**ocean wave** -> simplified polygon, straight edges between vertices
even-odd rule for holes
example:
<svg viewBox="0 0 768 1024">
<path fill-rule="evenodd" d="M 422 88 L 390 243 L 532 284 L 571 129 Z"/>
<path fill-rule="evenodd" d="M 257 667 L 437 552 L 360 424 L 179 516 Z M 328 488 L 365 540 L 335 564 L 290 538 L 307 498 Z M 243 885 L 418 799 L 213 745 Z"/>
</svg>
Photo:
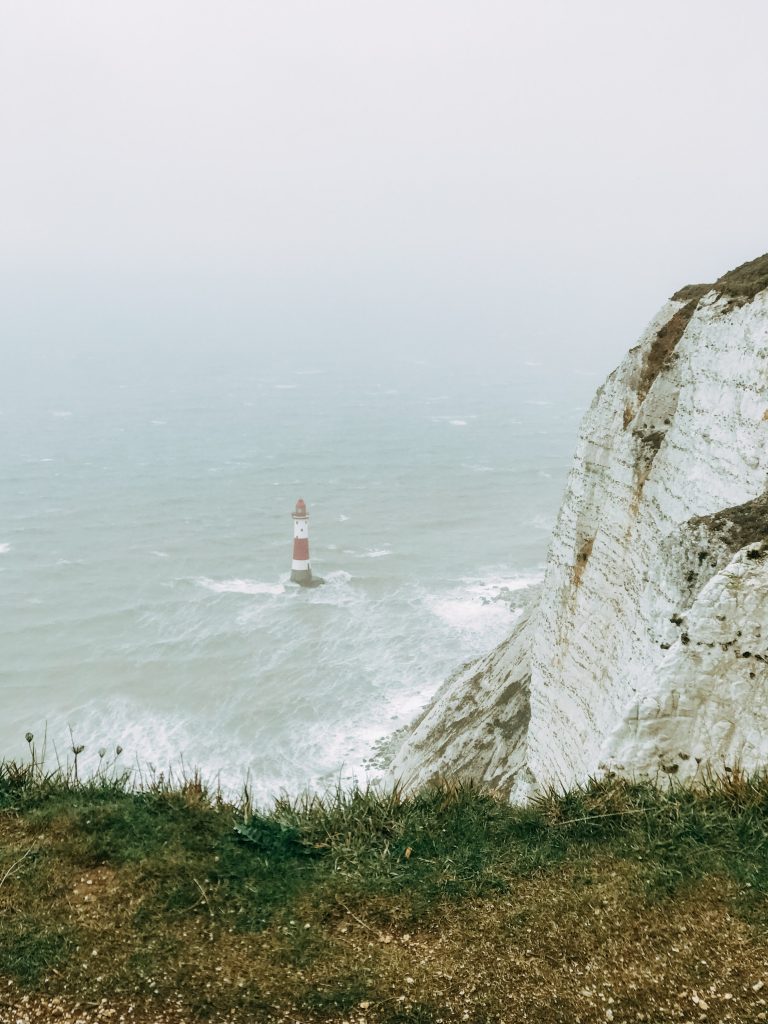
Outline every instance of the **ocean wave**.
<svg viewBox="0 0 768 1024">
<path fill-rule="evenodd" d="M 351 574 L 345 570 L 333 570 L 324 577 L 326 584 L 330 584 L 341 585 L 349 583 L 353 578 Z"/>
<path fill-rule="evenodd" d="M 466 426 L 468 421 L 460 419 L 453 419 L 449 421 L 450 425 L 457 426 Z"/>
<path fill-rule="evenodd" d="M 115 764 L 139 778 L 150 777 L 158 771 L 184 776 L 185 758 L 191 757 L 191 767 L 196 768 L 202 763 L 207 769 L 213 767 L 206 739 L 202 740 L 196 715 L 187 716 L 161 708 L 151 709 L 146 703 L 124 698 L 92 699 L 69 710 L 67 714 L 55 716 L 34 731 L 44 732 L 51 743 L 61 743 L 68 733 L 84 745 L 85 749 L 79 761 L 84 776 L 98 771 L 101 766 L 100 749 L 105 751 L 104 759 L 108 765 Z M 116 754 L 119 745 L 122 754 Z"/>
<path fill-rule="evenodd" d="M 532 570 L 527 572 L 510 575 L 502 572 L 492 573 L 480 580 L 469 579 L 465 580 L 469 592 L 491 600 L 504 599 L 509 592 L 523 591 L 541 584 L 545 575 L 539 570 Z"/>
<path fill-rule="evenodd" d="M 514 610 L 501 603 L 487 605 L 475 597 L 467 596 L 463 598 L 454 596 L 440 599 L 432 598 L 427 602 L 430 610 L 452 628 L 462 632 L 485 634 L 492 630 L 496 632 L 512 625 L 520 610 Z"/>
<path fill-rule="evenodd" d="M 0 543 L 0 554 L 8 553 L 11 549 L 11 545 L 8 543 Z"/>
<path fill-rule="evenodd" d="M 393 553 L 388 549 L 369 549 L 357 557 L 366 558 L 378 558 L 387 556 Z"/>
<path fill-rule="evenodd" d="M 276 595 L 284 593 L 286 588 L 282 583 L 267 583 L 242 579 L 234 579 L 218 581 L 203 577 L 195 581 L 201 586 L 215 593 L 235 593 L 253 595 Z"/>
<path fill-rule="evenodd" d="M 317 587 L 308 591 L 310 603 L 314 605 L 325 605 L 343 608 L 364 603 L 365 597 L 358 589 L 349 586 L 353 578 L 351 574 L 344 570 L 335 570 L 325 574 L 322 578 L 325 585 Z"/>
<path fill-rule="evenodd" d="M 288 586 L 284 575 L 271 582 L 243 579 L 186 578 L 215 594 L 287 594 L 277 602 L 268 596 L 256 601 L 183 602 L 183 613 L 171 633 L 208 665 L 218 662 L 222 641 L 242 643 L 243 669 L 221 679 L 215 693 L 201 673 L 167 676 L 166 652 L 155 650 L 142 672 L 144 678 L 170 679 L 172 686 L 153 686 L 136 698 L 92 696 L 86 690 L 74 706 L 67 700 L 51 718 L 49 736 L 64 745 L 70 723 L 78 741 L 87 744 L 81 763 L 84 772 L 99 769 L 98 746 L 107 747 L 107 761 L 114 760 L 117 743 L 125 749 L 117 763 L 147 778 L 148 765 L 176 774 L 199 767 L 205 777 L 234 795 L 247 777 L 254 798 L 260 805 L 285 788 L 294 793 L 305 787 L 320 792 L 337 784 L 377 777 L 381 769 L 371 758 L 376 744 L 411 720 L 458 664 L 486 652 L 509 632 L 525 590 L 537 577 L 496 567 L 456 583 L 447 593 L 427 595 L 421 584 L 406 583 L 384 598 L 342 568 L 324 573 L 326 585 L 310 591 Z M 426 637 L 438 636 L 428 666 L 422 657 Z M 442 626 L 432 615 L 443 615 Z"/>
<path fill-rule="evenodd" d="M 520 614 L 524 603 L 523 592 L 541 583 L 544 574 L 534 572 L 511 577 L 501 575 L 482 580 L 465 580 L 461 586 L 443 595 L 432 595 L 426 600 L 429 610 L 451 628 L 463 633 L 474 634 L 485 643 L 496 642 L 502 638 Z"/>
</svg>

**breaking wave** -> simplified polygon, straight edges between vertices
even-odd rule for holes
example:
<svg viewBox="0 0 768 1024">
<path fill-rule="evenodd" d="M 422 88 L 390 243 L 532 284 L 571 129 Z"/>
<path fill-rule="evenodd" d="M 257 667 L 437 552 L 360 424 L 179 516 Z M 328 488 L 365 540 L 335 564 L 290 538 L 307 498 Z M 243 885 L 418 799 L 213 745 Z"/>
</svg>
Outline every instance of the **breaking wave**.
<svg viewBox="0 0 768 1024">
<path fill-rule="evenodd" d="M 283 584 L 267 583 L 244 579 L 234 579 L 217 581 L 206 578 L 199 578 L 198 584 L 215 593 L 232 593 L 254 595 L 274 595 L 284 593 L 286 588 Z"/>
</svg>

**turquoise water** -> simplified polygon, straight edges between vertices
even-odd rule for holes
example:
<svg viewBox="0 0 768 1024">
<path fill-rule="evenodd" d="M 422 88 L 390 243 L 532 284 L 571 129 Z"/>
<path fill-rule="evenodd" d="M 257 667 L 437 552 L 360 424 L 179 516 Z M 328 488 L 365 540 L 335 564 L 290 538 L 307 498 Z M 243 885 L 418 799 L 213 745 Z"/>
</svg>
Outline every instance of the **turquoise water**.
<svg viewBox="0 0 768 1024">
<path fill-rule="evenodd" d="M 36 367 L 5 381 L 0 396 L 0 755 L 19 755 L 28 729 L 66 756 L 72 734 L 94 766 L 98 748 L 122 747 L 125 766 L 196 766 L 233 788 L 248 774 L 257 797 L 362 775 L 374 743 L 408 720 L 458 664 L 489 649 L 504 636 L 541 575 L 581 416 L 598 379 L 511 358 L 492 366 L 379 356 L 377 363 L 296 360 L 282 352 L 280 360 L 241 356 L 180 366 L 158 360 L 144 367 L 119 359 Z M 309 503 L 311 560 L 327 585 L 309 592 L 289 584 L 293 507 L 299 495 Z"/>
</svg>

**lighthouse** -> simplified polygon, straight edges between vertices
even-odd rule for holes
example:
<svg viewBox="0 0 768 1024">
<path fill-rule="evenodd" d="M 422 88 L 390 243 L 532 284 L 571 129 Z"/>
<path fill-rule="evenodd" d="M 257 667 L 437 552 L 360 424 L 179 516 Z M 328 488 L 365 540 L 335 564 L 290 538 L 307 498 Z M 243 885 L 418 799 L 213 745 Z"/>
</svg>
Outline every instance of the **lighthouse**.
<svg viewBox="0 0 768 1024">
<path fill-rule="evenodd" d="M 320 585 L 324 580 L 312 576 L 309 558 L 309 544 L 308 515 L 306 505 L 303 499 L 299 498 L 292 516 L 294 523 L 294 534 L 292 568 L 290 581 L 305 587 L 312 587 Z"/>
</svg>

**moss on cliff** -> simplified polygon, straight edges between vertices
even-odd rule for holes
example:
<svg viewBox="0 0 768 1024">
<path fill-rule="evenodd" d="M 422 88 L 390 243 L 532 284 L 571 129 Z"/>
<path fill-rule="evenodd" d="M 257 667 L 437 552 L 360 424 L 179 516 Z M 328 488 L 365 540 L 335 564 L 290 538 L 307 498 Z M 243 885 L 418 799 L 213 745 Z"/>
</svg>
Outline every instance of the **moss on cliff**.
<svg viewBox="0 0 768 1024">
<path fill-rule="evenodd" d="M 764 494 L 742 504 L 724 509 L 712 515 L 692 518 L 690 526 L 704 526 L 733 553 L 751 544 L 761 546 L 755 548 L 755 554 L 764 551 L 763 547 L 768 541 L 768 491 Z"/>
</svg>

